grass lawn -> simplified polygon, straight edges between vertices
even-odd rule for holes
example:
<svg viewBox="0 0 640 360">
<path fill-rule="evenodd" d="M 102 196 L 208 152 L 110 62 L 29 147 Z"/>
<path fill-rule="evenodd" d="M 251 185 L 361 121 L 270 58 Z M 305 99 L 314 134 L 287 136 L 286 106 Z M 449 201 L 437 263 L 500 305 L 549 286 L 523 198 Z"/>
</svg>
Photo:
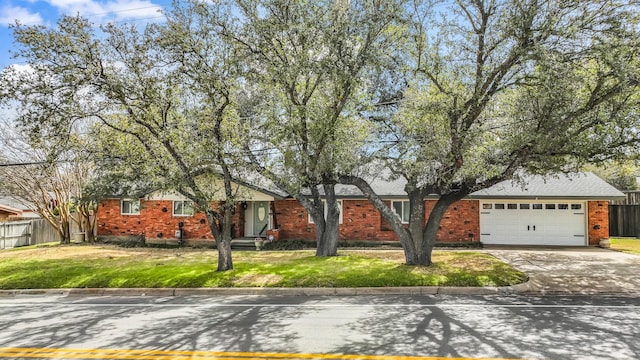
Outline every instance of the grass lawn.
<svg viewBox="0 0 640 360">
<path fill-rule="evenodd" d="M 313 251 L 234 251 L 234 270 L 221 273 L 215 272 L 217 256 L 216 251 L 191 249 L 120 248 L 111 246 L 75 246 L 43 247 L 0 251 L 0 289 L 52 288 L 78 288 L 195 287 L 369 287 L 392 286 L 504 286 L 520 283 L 526 280 L 525 275 L 488 254 L 462 251 L 435 251 L 433 257 L 434 265 L 428 268 L 403 265 L 403 253 L 399 250 L 344 250 L 340 252 L 341 256 L 326 258 L 315 257 Z"/>
<path fill-rule="evenodd" d="M 611 248 L 620 251 L 633 254 L 640 255 L 640 239 L 636 238 L 610 238 Z"/>
</svg>

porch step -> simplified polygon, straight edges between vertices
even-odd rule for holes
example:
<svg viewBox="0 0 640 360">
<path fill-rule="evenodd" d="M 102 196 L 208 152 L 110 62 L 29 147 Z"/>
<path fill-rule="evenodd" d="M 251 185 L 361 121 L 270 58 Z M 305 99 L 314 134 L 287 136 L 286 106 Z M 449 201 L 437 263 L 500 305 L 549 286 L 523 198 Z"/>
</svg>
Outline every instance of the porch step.
<svg viewBox="0 0 640 360">
<path fill-rule="evenodd" d="M 255 250 L 255 237 L 250 237 L 252 238 L 238 238 L 231 240 L 231 245 L 232 249 L 240 249 L 247 250 L 250 248 Z M 265 239 L 264 237 L 263 240 Z"/>
</svg>

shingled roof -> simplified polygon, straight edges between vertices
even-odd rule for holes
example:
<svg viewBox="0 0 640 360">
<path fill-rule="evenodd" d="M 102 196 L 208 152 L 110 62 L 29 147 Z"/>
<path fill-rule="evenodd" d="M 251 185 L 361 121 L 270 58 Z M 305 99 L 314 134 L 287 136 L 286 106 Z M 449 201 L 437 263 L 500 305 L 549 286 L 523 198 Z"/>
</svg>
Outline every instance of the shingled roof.
<svg viewBox="0 0 640 360">
<path fill-rule="evenodd" d="M 589 172 L 567 174 L 559 174 L 547 176 L 523 176 L 521 182 L 510 180 L 504 181 L 489 188 L 472 193 L 468 198 L 476 199 L 491 198 L 535 198 L 544 199 L 565 198 L 589 200 L 589 199 L 608 200 L 623 199 L 625 195 L 597 176 Z M 388 181 L 378 177 L 370 183 L 374 191 L 383 198 L 406 198 L 407 194 L 403 191 L 407 180 L 400 178 L 392 181 Z M 335 189 L 338 198 L 362 198 L 362 194 L 356 186 L 338 184 Z M 438 198 L 435 194 L 429 198 Z M 322 188 L 318 187 L 322 195 Z"/>
<path fill-rule="evenodd" d="M 592 173 L 588 172 L 579 172 L 581 173 L 564 174 L 560 174 L 544 177 L 539 175 L 531 176 L 523 176 L 523 181 L 519 182 L 508 180 L 495 185 L 489 188 L 472 193 L 469 197 L 478 199 L 487 198 L 522 198 L 555 199 L 560 198 L 613 200 L 625 198 L 624 194 L 608 183 Z"/>
<path fill-rule="evenodd" d="M 472 193 L 467 197 L 473 199 L 529 198 L 548 199 L 556 199 L 563 198 L 567 199 L 598 200 L 616 200 L 625 198 L 624 194 L 594 174 L 587 172 L 568 174 L 561 174 L 546 176 L 521 176 L 522 182 L 507 180 L 489 188 Z M 404 190 L 406 180 L 402 177 L 392 180 L 388 180 L 383 176 L 378 176 L 369 182 L 374 191 L 380 196 L 387 199 L 400 198 L 405 199 L 407 195 Z M 278 199 L 290 198 L 289 194 L 275 186 L 271 181 L 257 174 L 250 176 L 239 176 L 233 181 L 268 195 Z M 338 184 L 335 187 L 336 197 L 341 198 L 350 198 L 359 199 L 363 198 L 362 192 L 355 186 Z M 320 195 L 324 195 L 323 187 L 319 186 Z M 437 195 L 433 194 L 428 197 L 437 199 Z M 306 190 L 306 195 L 310 195 L 310 191 Z"/>
</svg>

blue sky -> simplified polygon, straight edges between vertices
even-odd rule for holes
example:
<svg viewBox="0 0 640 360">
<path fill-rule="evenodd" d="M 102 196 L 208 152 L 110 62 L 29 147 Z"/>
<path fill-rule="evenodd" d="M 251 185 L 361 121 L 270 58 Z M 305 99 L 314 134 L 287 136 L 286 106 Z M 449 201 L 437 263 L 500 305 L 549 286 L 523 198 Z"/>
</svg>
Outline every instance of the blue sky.
<svg viewBox="0 0 640 360">
<path fill-rule="evenodd" d="M 12 32 L 8 26 L 17 20 L 26 25 L 35 25 L 54 26 L 61 15 L 65 14 L 72 15 L 79 14 L 87 18 L 96 25 L 112 21 L 121 22 L 134 22 L 141 23 L 158 20 L 160 16 L 158 10 L 171 6 L 171 0 L 0 0 L 0 70 L 14 63 L 23 65 L 24 61 L 12 59 L 10 53 L 14 46 Z"/>
</svg>

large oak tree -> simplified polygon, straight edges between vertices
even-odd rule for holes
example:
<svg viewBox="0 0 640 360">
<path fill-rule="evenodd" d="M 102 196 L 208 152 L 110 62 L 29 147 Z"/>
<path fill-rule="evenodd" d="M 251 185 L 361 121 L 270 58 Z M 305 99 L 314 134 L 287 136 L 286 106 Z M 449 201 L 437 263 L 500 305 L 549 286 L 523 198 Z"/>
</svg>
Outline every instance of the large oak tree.
<svg viewBox="0 0 640 360">
<path fill-rule="evenodd" d="M 385 49 L 398 39 L 397 24 L 401 14 L 403 1 L 375 0 L 282 1 L 278 0 L 239 0 L 234 2 L 239 18 L 230 23 L 221 23 L 225 36 L 245 54 L 246 77 L 263 100 L 252 114 L 254 121 L 254 141 L 248 152 L 257 170 L 287 191 L 303 205 L 315 223 L 318 256 L 333 256 L 337 254 L 339 215 L 340 211 L 335 190 L 339 174 L 355 167 L 358 162 L 356 149 L 362 147 L 367 136 L 367 123 L 357 115 L 371 101 L 366 97 L 368 71 L 374 69 L 388 54 Z"/>
<path fill-rule="evenodd" d="M 6 98 L 23 103 L 31 110 L 19 118 L 21 124 L 36 133 L 45 127 L 54 133 L 64 134 L 73 122 L 86 121 L 95 124 L 96 134 L 105 144 L 100 155 L 103 176 L 112 171 L 120 175 L 119 180 L 136 181 L 148 188 L 177 191 L 192 201 L 198 210 L 204 212 L 218 246 L 218 271 L 225 271 L 233 268 L 230 245 L 231 235 L 231 215 L 237 186 L 232 185 L 229 149 L 236 147 L 237 131 L 233 99 L 234 84 L 232 56 L 213 32 L 209 34 L 206 22 L 198 22 L 194 8 L 176 8 L 166 24 L 150 24 L 141 29 L 133 25 L 109 24 L 101 27 L 99 34 L 93 25 L 81 17 L 62 17 L 55 28 L 15 25 L 14 34 L 19 47 L 17 55 L 27 61 L 35 71 L 32 82 L 14 82 L 16 86 L 7 91 Z"/>
<path fill-rule="evenodd" d="M 405 81 L 408 86 L 393 115 L 379 123 L 381 145 L 375 153 L 392 178 L 404 178 L 411 208 L 409 226 L 405 227 L 394 213 L 372 189 L 366 177 L 350 174 L 341 178 L 344 182 L 357 185 L 376 206 L 400 238 L 408 264 L 429 265 L 440 222 L 450 205 L 475 191 L 518 176 L 524 172 L 540 174 L 576 170 L 586 161 L 596 161 L 635 150 L 640 119 L 637 114 L 640 69 L 638 39 L 638 8 L 630 2 L 597 0 L 579 1 L 459 0 L 442 2 L 414 1 L 405 43 L 396 50 L 405 65 Z M 425 198 L 432 193 L 439 196 L 438 200 L 426 219 Z"/>
</svg>

